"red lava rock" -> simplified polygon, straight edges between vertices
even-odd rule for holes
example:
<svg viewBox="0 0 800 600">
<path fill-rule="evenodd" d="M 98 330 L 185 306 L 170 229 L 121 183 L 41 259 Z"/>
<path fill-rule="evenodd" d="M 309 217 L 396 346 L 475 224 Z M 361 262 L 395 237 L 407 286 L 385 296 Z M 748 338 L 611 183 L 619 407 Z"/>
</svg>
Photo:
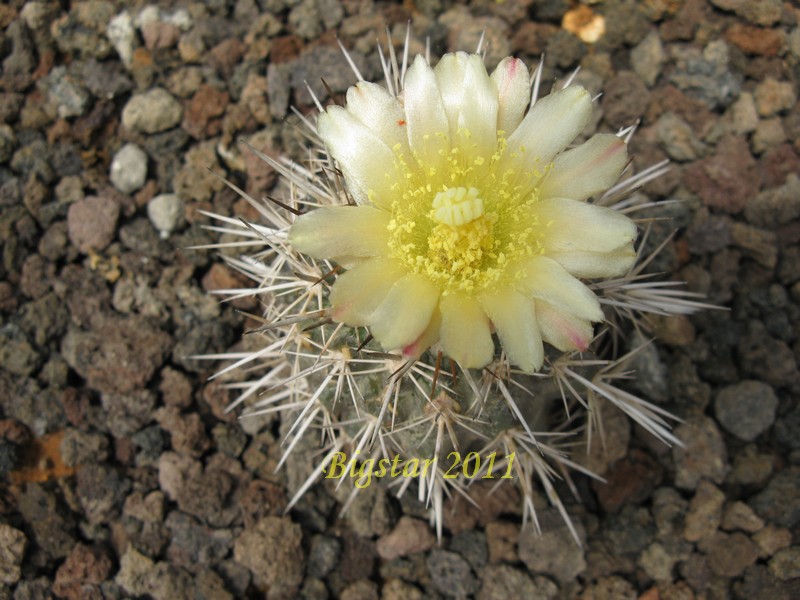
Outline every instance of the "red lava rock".
<svg viewBox="0 0 800 600">
<path fill-rule="evenodd" d="M 197 139 L 202 139 L 217 134 L 221 125 L 220 121 L 213 121 L 213 119 L 223 114 L 229 102 L 229 94 L 205 84 L 200 87 L 186 107 L 182 127 L 191 135 Z"/>
<path fill-rule="evenodd" d="M 113 241 L 121 206 L 112 198 L 95 196 L 89 196 L 71 205 L 68 211 L 67 220 L 69 238 L 73 245 L 86 254 L 91 250 L 102 250 Z"/>
<path fill-rule="evenodd" d="M 278 64 L 290 61 L 297 57 L 303 47 L 303 42 L 298 36 L 291 35 L 287 36 L 279 37 L 273 39 L 271 49 L 270 60 L 272 64 Z"/>
<path fill-rule="evenodd" d="M 247 567 L 252 573 L 257 586 L 266 592 L 266 599 L 293 598 L 303 579 L 304 562 L 302 544 L 302 528 L 287 517 L 270 517 L 261 520 L 252 528 L 244 530 L 234 545 L 234 557 L 237 562 Z"/>
<path fill-rule="evenodd" d="M 598 497 L 599 502 L 607 512 L 615 512 L 627 503 L 639 503 L 649 497 L 662 478 L 662 469 L 650 456 L 638 450 L 632 450 L 629 456 L 617 462 L 605 476 L 606 482 L 593 481 L 592 485 Z"/>
<path fill-rule="evenodd" d="M 407 516 L 403 516 L 391 532 L 383 536 L 377 541 L 376 548 L 378 553 L 383 559 L 388 560 L 419 552 L 423 552 L 434 546 L 435 538 L 429 526 L 423 521 Z"/>
<path fill-rule="evenodd" d="M 192 386 L 190 381 L 184 374 L 177 370 L 170 367 L 165 367 L 161 373 L 161 382 L 158 387 L 165 405 L 180 408 L 186 408 L 192 403 Z"/>
<path fill-rule="evenodd" d="M 538 55 L 544 52 L 548 42 L 553 35 L 560 30 L 556 25 L 545 23 L 538 23 L 527 21 L 522 24 L 514 35 L 511 41 L 511 47 L 513 52 L 522 52 L 533 55 Z"/>
<path fill-rule="evenodd" d="M 780 186 L 784 184 L 788 175 L 792 173 L 800 173 L 800 158 L 791 144 L 786 143 L 771 149 L 764 154 L 759 161 L 759 169 L 763 186 L 766 189 Z"/>
<path fill-rule="evenodd" d="M 213 48 L 207 56 L 208 63 L 228 79 L 232 73 L 235 66 L 239 63 L 247 48 L 245 44 L 241 40 L 234 38 L 223 41 Z"/>
<path fill-rule="evenodd" d="M 214 263 L 202 280 L 203 288 L 207 291 L 227 290 L 234 289 L 250 288 L 252 285 L 245 277 L 233 271 L 228 267 L 220 263 Z M 244 310 L 248 310 L 253 309 L 257 304 L 257 299 L 253 296 L 247 296 L 231 301 L 231 304 L 237 308 Z"/>
<path fill-rule="evenodd" d="M 739 137 L 729 136 L 718 142 L 718 153 L 714 156 L 704 159 L 693 164 L 686 169 L 685 180 L 687 187 L 693 192 L 699 195 L 706 205 L 734 214 L 741 212 L 747 202 L 758 190 L 758 171 L 756 162 L 751 155 L 747 142 Z"/>
<path fill-rule="evenodd" d="M 777 56 L 785 49 L 785 41 L 784 37 L 780 31 L 775 29 L 768 29 L 736 23 L 725 32 L 725 38 L 746 53 L 765 56 Z"/>
<path fill-rule="evenodd" d="M 78 543 L 57 571 L 53 588 L 54 593 L 59 597 L 71 600 L 79 600 L 89 597 L 84 586 L 100 584 L 108 578 L 112 568 L 112 563 L 109 557 L 98 550 L 82 543 Z"/>
<path fill-rule="evenodd" d="M 70 330 L 62 341 L 62 353 L 69 364 L 88 381 L 89 386 L 102 392 L 123 394 L 141 389 L 161 365 L 172 347 L 172 337 L 156 328 L 145 318 L 137 316 L 119 318 L 106 316 L 100 320 L 92 331 Z"/>
<path fill-rule="evenodd" d="M 666 85 L 655 94 L 650 95 L 650 104 L 647 109 L 646 118 L 648 122 L 656 122 L 660 115 L 669 112 L 675 113 L 690 125 L 698 138 L 702 139 L 714 125 L 715 117 L 702 101 L 688 96 L 672 85 Z"/>
<path fill-rule="evenodd" d="M 144 24 L 142 28 L 142 35 L 144 39 L 146 47 L 150 50 L 164 49 L 173 47 L 177 42 L 180 36 L 180 31 L 178 27 L 172 24 L 158 21 L 155 21 Z"/>
<path fill-rule="evenodd" d="M 247 529 L 253 528 L 259 520 L 266 516 L 281 516 L 287 503 L 285 488 L 281 485 L 260 479 L 254 479 L 247 487 L 239 499 L 239 504 L 241 508 L 245 527 Z"/>
</svg>

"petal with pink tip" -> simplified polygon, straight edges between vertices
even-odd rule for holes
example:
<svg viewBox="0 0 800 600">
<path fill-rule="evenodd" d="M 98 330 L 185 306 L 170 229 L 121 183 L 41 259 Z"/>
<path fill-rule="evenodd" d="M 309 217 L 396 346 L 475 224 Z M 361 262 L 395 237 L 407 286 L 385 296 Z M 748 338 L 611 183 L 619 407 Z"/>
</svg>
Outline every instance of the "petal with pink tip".
<svg viewBox="0 0 800 600">
<path fill-rule="evenodd" d="M 539 185 L 540 199 L 556 198 L 567 198 L 575 200 L 583 200 L 609 188 L 617 181 L 628 160 L 626 143 L 614 134 L 597 134 L 578 147 L 562 153 L 555 159 L 553 168 Z"/>
<path fill-rule="evenodd" d="M 567 272 L 561 265 L 554 260 L 545 256 L 536 256 L 523 260 L 519 272 L 523 275 L 517 284 L 524 292 L 537 299 L 546 301 L 577 317 L 593 321 L 599 321 L 604 318 L 599 302 L 595 294 L 589 288 Z"/>
<path fill-rule="evenodd" d="M 319 208 L 302 215 L 296 219 L 289 232 L 289 240 L 294 247 L 301 252 L 315 258 L 335 260 L 339 257 L 368 257 L 379 256 L 387 251 L 387 230 L 390 220 L 390 213 L 370 206 L 337 206 Z"/>
<path fill-rule="evenodd" d="M 496 292 L 483 294 L 478 298 L 495 328 L 502 345 L 512 363 L 527 373 L 532 373 L 541 368 L 544 358 L 543 344 L 535 312 L 534 301 L 511 288 L 507 288 Z"/>
<path fill-rule="evenodd" d="M 331 290 L 330 300 L 331 304 L 331 315 L 334 320 L 352 326 L 364 326 L 369 324 L 375 311 L 387 296 L 391 287 L 405 274 L 402 264 L 395 260 L 380 258 L 371 258 L 340 275 L 336 280 Z"/>
<path fill-rule="evenodd" d="M 417 359 L 427 350 L 440 339 L 440 334 L 442 318 L 440 310 L 437 307 L 434 311 L 428 326 L 420 336 L 410 344 L 403 348 L 403 355 L 408 358 L 413 359 Z"/>
<path fill-rule="evenodd" d="M 424 276 L 414 273 L 408 273 L 395 282 L 384 299 L 372 315 L 370 331 L 386 350 L 393 350 L 406 347 L 422 335 L 430 323 L 441 292 Z"/>
<path fill-rule="evenodd" d="M 591 115 L 591 98 L 589 92 L 580 86 L 574 85 L 550 94 L 536 101 L 515 131 L 509 136 L 506 151 L 497 167 L 500 172 L 512 169 L 523 185 L 533 185 L 544 173 L 544 169 L 552 160 L 555 155 L 565 149 L 585 127 Z"/>
<path fill-rule="evenodd" d="M 499 107 L 497 118 L 497 130 L 503 132 L 507 139 L 520 124 L 531 97 L 530 80 L 527 68 L 522 60 L 508 56 L 500 62 L 491 76 L 498 97 Z"/>
<path fill-rule="evenodd" d="M 591 322 L 568 313 L 547 302 L 536 300 L 536 316 L 542 337 L 546 342 L 562 351 L 574 350 L 585 351 L 590 344 L 593 334 L 593 329 Z"/>
<path fill-rule="evenodd" d="M 463 368 L 482 368 L 491 362 L 494 356 L 494 344 L 492 340 L 489 320 L 480 304 L 472 297 L 458 293 L 454 293 L 442 297 L 440 304 L 442 319 L 440 339 L 445 354 L 454 360 Z"/>
</svg>

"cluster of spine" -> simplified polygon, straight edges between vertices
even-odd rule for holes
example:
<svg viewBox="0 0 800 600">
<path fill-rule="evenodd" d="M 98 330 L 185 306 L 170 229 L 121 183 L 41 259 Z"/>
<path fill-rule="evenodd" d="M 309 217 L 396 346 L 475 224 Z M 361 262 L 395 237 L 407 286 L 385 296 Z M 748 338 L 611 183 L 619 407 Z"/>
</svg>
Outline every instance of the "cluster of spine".
<svg viewBox="0 0 800 600">
<path fill-rule="evenodd" d="M 307 257 L 292 248 L 287 234 L 296 216 L 319 207 L 351 203 L 337 166 L 316 134 L 315 117 L 296 113 L 312 148 L 303 164 L 287 159 L 276 160 L 247 145 L 285 179 L 285 197 L 256 199 L 229 182 L 225 182 L 261 214 L 257 223 L 209 213 L 215 224 L 209 228 L 236 240 L 209 247 L 240 247 L 243 256 L 223 260 L 255 283 L 254 287 L 222 291 L 229 299 L 252 295 L 258 297 L 263 311 L 253 317 L 263 324 L 249 333 L 247 351 L 200 357 L 227 362 L 217 376 L 225 376 L 238 395 L 230 408 L 245 406 L 241 417 L 278 412 L 287 429 L 281 464 L 311 436 L 320 447 L 312 473 L 295 489 L 287 511 L 334 465 L 339 470 L 338 484 L 352 486 L 351 499 L 365 488 L 366 468 L 403 464 L 427 467 L 406 469 L 402 477 L 382 478 L 401 495 L 411 488 L 430 511 L 431 520 L 441 537 L 445 497 L 468 492 L 471 481 L 491 479 L 496 485 L 513 484 L 521 491 L 523 518 L 538 527 L 534 499 L 537 485 L 561 514 L 575 539 L 580 541 L 553 483 L 560 478 L 570 483 L 571 470 L 597 477 L 572 459 L 581 447 L 602 436 L 600 417 L 606 404 L 621 411 L 666 444 L 681 444 L 670 432 L 670 414 L 624 389 L 619 381 L 633 376 L 626 365 L 631 355 L 613 356 L 610 349 L 626 346 L 613 339 L 644 325 L 641 314 L 689 314 L 707 306 L 673 282 L 653 280 L 643 272 L 655 254 L 641 255 L 632 269 L 621 278 L 590 285 L 598 295 L 607 315 L 588 352 L 560 352 L 550 348 L 543 368 L 532 376 L 515 369 L 499 349 L 494 361 L 482 370 L 463 369 L 442 354 L 428 351 L 415 361 L 380 349 L 365 328 L 352 328 L 330 319 L 328 293 L 341 269 L 336 264 Z M 635 175 L 629 175 L 594 202 L 632 216 L 655 205 L 631 193 L 669 168 L 663 162 Z M 408 56 L 399 61 L 390 44 L 388 57 L 380 52 L 388 89 L 400 94 Z M 534 99 L 541 81 L 541 64 L 532 78 Z M 617 134 L 626 140 L 634 133 L 635 125 Z M 452 452 L 466 461 L 453 470 Z M 644 248 L 645 229 L 638 246 Z M 345 465 L 334 462 L 347 455 Z"/>
</svg>

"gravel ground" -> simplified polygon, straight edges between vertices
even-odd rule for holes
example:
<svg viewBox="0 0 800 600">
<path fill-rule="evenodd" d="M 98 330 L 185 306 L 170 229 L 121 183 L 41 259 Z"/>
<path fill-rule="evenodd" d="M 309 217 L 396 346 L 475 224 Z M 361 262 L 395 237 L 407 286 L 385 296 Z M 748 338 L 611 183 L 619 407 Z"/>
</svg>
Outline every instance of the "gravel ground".
<svg viewBox="0 0 800 600">
<path fill-rule="evenodd" d="M 209 2 L 12 2 L 0 7 L 0 240 L 0 599 L 78 598 L 417 598 L 748 599 L 800 598 L 800 376 L 800 112 L 797 101 L 800 54 L 800 8 L 779 0 L 600 0 L 569 16 L 603 16 L 606 32 L 592 45 L 562 26 L 563 15 L 578 2 L 551 0 L 373 2 L 369 0 L 213 0 Z M 512 52 L 532 65 L 546 52 L 545 82 L 581 67 L 578 82 L 603 94 L 593 128 L 607 131 L 642 120 L 631 149 L 638 169 L 670 157 L 672 172 L 643 190 L 651 197 L 682 199 L 655 228 L 660 235 L 678 229 L 656 267 L 728 309 L 654 323 L 660 341 L 642 358 L 642 392 L 683 419 L 676 432 L 687 444 L 686 451 L 663 448 L 624 420 L 610 418 L 607 428 L 616 459 L 606 471 L 607 485 L 578 478 L 581 500 L 568 507 L 586 541 L 583 550 L 572 542 L 555 514 L 542 510 L 543 536 L 521 528 L 518 498 L 511 488 L 492 496 L 475 489 L 482 512 L 463 506 L 448 512 L 445 537 L 439 546 L 417 507 L 372 485 L 342 520 L 336 494 L 318 485 L 286 516 L 288 475 L 273 470 L 279 455 L 279 423 L 249 426 L 224 413 L 229 393 L 208 379 L 214 366 L 186 357 L 233 348 L 245 326 L 236 308 L 253 309 L 253 304 L 221 305 L 208 291 L 239 285 L 239 278 L 210 253 L 182 249 L 217 240 L 200 211 L 256 217 L 209 169 L 261 196 L 275 185 L 274 174 L 237 145 L 241 136 L 268 153 L 302 156 L 302 142 L 287 107 L 311 110 L 305 80 L 326 97 L 320 76 L 339 94 L 354 80 L 336 44 L 337 35 L 367 78 L 380 75 L 375 40 L 388 26 L 400 40 L 410 19 L 415 51 L 430 37 L 433 53 L 474 48 L 485 29 L 490 65 Z"/>
</svg>

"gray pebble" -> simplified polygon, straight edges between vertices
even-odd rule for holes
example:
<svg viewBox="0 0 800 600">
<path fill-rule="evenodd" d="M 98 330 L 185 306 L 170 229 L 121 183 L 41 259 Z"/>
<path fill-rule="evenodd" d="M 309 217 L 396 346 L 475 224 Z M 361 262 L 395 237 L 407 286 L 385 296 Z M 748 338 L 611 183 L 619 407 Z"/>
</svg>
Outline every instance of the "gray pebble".
<svg viewBox="0 0 800 600">
<path fill-rule="evenodd" d="M 133 96 L 124 107 L 122 114 L 122 125 L 129 130 L 149 134 L 160 132 L 176 126 L 181 122 L 183 111 L 181 104 L 168 92 L 162 88 L 154 88 L 146 92 Z"/>
<path fill-rule="evenodd" d="M 656 31 L 651 31 L 631 52 L 631 65 L 634 71 L 648 86 L 652 87 L 655 83 L 660 73 L 665 60 L 664 48 Z"/>
<path fill-rule="evenodd" d="M 717 419 L 724 429 L 738 438 L 745 441 L 753 441 L 773 424 L 778 403 L 778 399 L 771 387 L 763 382 L 752 380 L 748 380 L 740 383 L 723 388 L 717 396 L 714 407 Z"/>
<path fill-rule="evenodd" d="M 138 190 L 144 185 L 147 174 L 147 156 L 145 152 L 135 144 L 129 143 L 121 148 L 115 155 L 112 161 L 110 171 L 110 179 L 115 188 L 126 194 L 130 194 Z"/>
<path fill-rule="evenodd" d="M 84 114 L 90 99 L 90 95 L 84 87 L 77 82 L 75 78 L 68 75 L 66 67 L 55 67 L 48 76 L 41 80 L 40 86 L 47 91 L 50 100 L 56 107 L 59 118 L 77 117 Z"/>
<path fill-rule="evenodd" d="M 524 528 L 520 533 L 518 541 L 519 559 L 533 572 L 551 575 L 561 582 L 570 582 L 587 568 L 584 550 L 577 543 L 555 509 L 548 509 L 539 513 L 539 519 L 542 529 L 541 534 L 537 533 L 533 527 Z M 582 524 L 577 521 L 573 521 L 580 537 L 585 536 Z"/>
<path fill-rule="evenodd" d="M 471 572 L 469 564 L 460 556 L 455 553 L 434 548 L 429 555 L 426 562 L 434 588 L 441 593 L 450 597 L 465 597 L 475 592 L 478 587 L 478 581 Z"/>
<path fill-rule="evenodd" d="M 19 581 L 21 574 L 21 565 L 27 539 L 23 532 L 5 524 L 0 524 L 0 582 L 7 584 L 13 584 Z"/>
<path fill-rule="evenodd" d="M 147 208 L 148 217 L 153 225 L 159 232 L 162 239 L 166 239 L 180 224 L 183 219 L 183 201 L 175 194 L 162 194 L 155 197 L 149 201 Z"/>
</svg>

